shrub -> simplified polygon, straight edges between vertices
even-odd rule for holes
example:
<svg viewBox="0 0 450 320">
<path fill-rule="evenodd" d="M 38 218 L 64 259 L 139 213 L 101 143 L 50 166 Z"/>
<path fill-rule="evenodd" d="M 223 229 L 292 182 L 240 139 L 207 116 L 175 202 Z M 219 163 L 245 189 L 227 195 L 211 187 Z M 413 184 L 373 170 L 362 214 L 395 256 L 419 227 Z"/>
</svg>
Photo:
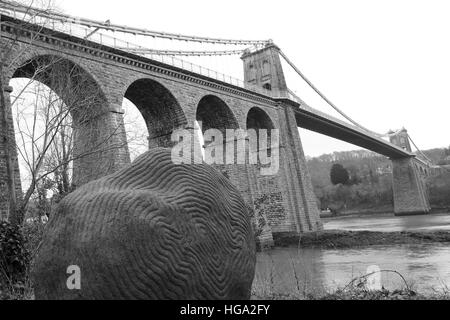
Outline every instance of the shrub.
<svg viewBox="0 0 450 320">
<path fill-rule="evenodd" d="M 450 172 L 446 172 L 439 175 L 430 177 L 427 182 L 429 193 L 429 199 L 432 206 L 441 207 L 439 206 L 446 207 L 450 206 Z"/>
<path fill-rule="evenodd" d="M 331 167 L 330 174 L 330 179 L 333 185 L 343 184 L 347 184 L 349 181 L 349 175 L 348 171 L 340 164 L 336 163 Z"/>
<path fill-rule="evenodd" d="M 0 289 L 7 287 L 25 280 L 30 260 L 30 256 L 25 246 L 25 241 L 20 231 L 19 227 L 13 225 L 3 220 L 0 224 Z"/>
<path fill-rule="evenodd" d="M 32 262 L 43 237 L 46 225 L 40 222 L 33 222 L 35 223 L 25 224 L 21 227 L 21 232 L 23 236 L 24 240 L 25 248 L 29 254 Z"/>
</svg>

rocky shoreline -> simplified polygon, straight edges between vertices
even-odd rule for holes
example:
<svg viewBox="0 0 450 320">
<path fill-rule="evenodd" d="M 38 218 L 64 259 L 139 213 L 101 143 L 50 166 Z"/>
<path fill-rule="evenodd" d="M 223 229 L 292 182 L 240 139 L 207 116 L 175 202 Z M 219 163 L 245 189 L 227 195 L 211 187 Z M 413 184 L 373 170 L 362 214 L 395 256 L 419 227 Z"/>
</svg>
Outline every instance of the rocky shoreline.
<svg viewBox="0 0 450 320">
<path fill-rule="evenodd" d="M 307 233 L 298 236 L 294 236 L 286 234 L 281 234 L 274 237 L 274 243 L 275 247 L 288 247 L 292 246 L 306 248 L 345 249 L 343 248 L 362 247 L 376 245 L 394 245 L 411 244 L 434 243 L 450 243 L 450 231 L 439 230 L 433 231 L 413 231 L 391 232 L 363 231 L 327 230 L 323 231 Z"/>
</svg>

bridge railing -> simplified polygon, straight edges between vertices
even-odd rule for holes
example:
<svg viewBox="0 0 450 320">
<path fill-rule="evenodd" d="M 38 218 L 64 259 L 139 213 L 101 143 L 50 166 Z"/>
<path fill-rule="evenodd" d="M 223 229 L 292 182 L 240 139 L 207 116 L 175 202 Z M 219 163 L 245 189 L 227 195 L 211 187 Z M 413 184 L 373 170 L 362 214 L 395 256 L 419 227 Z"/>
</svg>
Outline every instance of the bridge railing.
<svg viewBox="0 0 450 320">
<path fill-rule="evenodd" d="M 157 61 L 176 67 L 198 74 L 220 81 L 256 92 L 271 97 L 273 95 L 271 91 L 264 88 L 255 86 L 250 84 L 246 85 L 243 80 L 237 78 L 200 65 L 178 58 L 172 55 L 164 55 L 153 53 L 148 53 L 144 54 L 137 54 L 151 59 Z M 101 33 L 95 33 L 88 39 L 91 41 L 121 50 L 127 51 L 126 48 L 129 48 L 131 53 L 136 54 L 132 49 L 147 49 L 147 48 Z"/>
</svg>

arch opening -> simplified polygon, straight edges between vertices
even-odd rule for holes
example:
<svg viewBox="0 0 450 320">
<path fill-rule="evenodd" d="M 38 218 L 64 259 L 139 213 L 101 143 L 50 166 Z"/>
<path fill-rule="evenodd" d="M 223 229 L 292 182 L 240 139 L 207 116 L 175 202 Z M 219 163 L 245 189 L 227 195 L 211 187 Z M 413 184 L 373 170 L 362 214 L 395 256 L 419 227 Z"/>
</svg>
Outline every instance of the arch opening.
<svg viewBox="0 0 450 320">
<path fill-rule="evenodd" d="M 144 153 L 149 150 L 149 136 L 148 131 L 147 124 L 137 106 L 131 101 L 124 97 L 122 104 L 122 108 L 124 117 L 124 125 L 129 155 L 131 162 L 135 160 L 138 156 Z"/>
<path fill-rule="evenodd" d="M 272 121 L 265 111 L 264 111 L 260 108 L 256 107 L 252 107 L 249 111 L 247 115 L 247 129 L 274 129 L 275 127 Z"/>
<path fill-rule="evenodd" d="M 135 157 L 139 153 L 154 147 L 171 147 L 173 144 L 171 137 L 174 130 L 182 128 L 187 125 L 187 120 L 182 108 L 171 92 L 160 83 L 151 79 L 141 79 L 132 83 L 125 92 L 124 101 L 126 120 L 125 126 L 128 127 L 127 138 L 130 139 L 137 138 L 131 142 L 131 147 L 136 147 L 136 149 L 130 151 L 131 157 Z M 135 111 L 138 110 L 141 116 Z M 144 134 L 148 135 L 147 140 Z M 131 106 L 135 106 L 133 111 Z"/>
<path fill-rule="evenodd" d="M 14 71 L 12 78 L 24 78 L 29 79 L 28 85 L 37 81 L 45 85 L 57 94 L 67 107 L 67 111 L 72 114 L 75 123 L 87 122 L 107 111 L 106 97 L 100 87 L 89 73 L 80 66 L 69 60 L 58 56 L 48 55 L 43 55 L 32 58 Z"/>
<path fill-rule="evenodd" d="M 95 154 L 102 153 L 98 130 L 99 119 L 108 107 L 102 91 L 90 74 L 70 60 L 54 55 L 38 55 L 16 65 L 9 75 L 9 86 L 5 93 L 8 118 L 8 127 L 11 139 L 11 159 L 14 169 L 14 182 L 17 198 L 21 198 L 16 209 L 22 216 L 17 220 L 37 215 L 50 214 L 51 202 L 72 191 L 75 185 L 82 184 L 75 180 L 83 175 L 83 170 L 75 170 L 75 168 L 83 169 L 83 162 L 98 163 L 102 161 L 92 161 Z M 97 131 L 85 130 L 90 127 Z M 100 172 L 96 167 L 91 171 Z M 109 167 L 104 162 L 102 167 Z"/>
<path fill-rule="evenodd" d="M 227 141 L 227 130 L 234 130 L 239 129 L 239 125 L 232 111 L 224 101 L 217 97 L 212 95 L 207 95 L 201 99 L 197 106 L 196 117 L 197 124 L 201 129 L 202 137 L 200 138 L 204 150 L 202 154 L 205 160 L 209 160 L 213 164 L 219 165 L 226 164 L 231 161 L 235 161 L 237 153 L 236 148 L 236 137 L 234 137 L 232 141 Z M 230 161 L 230 155 L 234 155 L 234 159 Z M 215 134 L 211 129 L 214 129 Z"/>
<path fill-rule="evenodd" d="M 204 133 L 209 129 L 217 129 L 221 131 L 225 132 L 226 129 L 238 129 L 239 125 L 232 111 L 224 101 L 217 97 L 212 95 L 209 95 L 202 98 L 199 103 L 197 109 L 196 116 L 196 120 L 202 123 L 202 132 Z"/>
<path fill-rule="evenodd" d="M 29 79 L 23 78 L 14 78 L 9 83 L 14 89 L 10 97 L 13 103 L 11 110 L 14 129 L 21 187 L 23 194 L 26 194 L 35 178 L 37 193 L 31 197 L 50 197 L 55 194 L 63 195 L 71 191 L 73 171 L 73 139 L 72 116 L 67 110 L 68 108 L 56 92 L 42 82 L 36 81 L 29 83 Z M 40 178 L 45 174 L 49 175 L 45 178 Z"/>
<path fill-rule="evenodd" d="M 272 87 L 270 83 L 265 83 L 263 86 L 264 89 L 270 91 L 272 90 Z"/>
<path fill-rule="evenodd" d="M 46 178 L 41 181 L 49 184 L 50 179 L 58 185 L 54 193 L 64 194 L 85 183 L 100 177 L 117 169 L 117 155 L 124 146 L 121 137 L 123 124 L 110 113 L 109 105 L 103 91 L 91 74 L 73 61 L 56 55 L 39 55 L 28 60 L 15 69 L 11 77 L 10 84 L 15 87 L 10 99 L 11 111 L 15 116 L 16 141 L 22 142 L 22 149 L 18 149 L 19 157 L 30 157 L 31 153 L 35 159 L 25 161 L 32 177 L 42 171 Z M 28 145 L 33 151 L 26 150 L 24 144 Z M 35 131 L 26 133 L 31 128 Z M 45 174 L 50 170 L 52 174 Z"/>
<path fill-rule="evenodd" d="M 248 130 L 252 130 L 250 129 L 256 130 L 257 134 L 257 145 L 258 151 L 262 147 L 268 148 L 269 153 L 270 155 L 270 148 L 272 129 L 276 129 L 272 121 L 266 112 L 261 109 L 262 108 L 254 107 L 249 110 L 247 116 L 246 125 Z M 267 144 L 262 144 L 260 138 L 266 134 L 267 136 Z M 265 129 L 266 133 L 262 133 L 261 129 Z"/>
</svg>

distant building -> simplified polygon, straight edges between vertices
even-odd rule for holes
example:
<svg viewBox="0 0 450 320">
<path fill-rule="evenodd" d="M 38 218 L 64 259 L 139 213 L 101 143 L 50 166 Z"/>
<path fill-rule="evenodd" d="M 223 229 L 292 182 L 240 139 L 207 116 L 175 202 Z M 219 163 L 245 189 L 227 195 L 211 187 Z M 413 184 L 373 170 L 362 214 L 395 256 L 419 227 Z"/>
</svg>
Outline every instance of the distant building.
<svg viewBox="0 0 450 320">
<path fill-rule="evenodd" d="M 392 167 L 389 165 L 385 165 L 377 167 L 376 172 L 379 176 L 380 175 L 392 174 Z"/>
</svg>

